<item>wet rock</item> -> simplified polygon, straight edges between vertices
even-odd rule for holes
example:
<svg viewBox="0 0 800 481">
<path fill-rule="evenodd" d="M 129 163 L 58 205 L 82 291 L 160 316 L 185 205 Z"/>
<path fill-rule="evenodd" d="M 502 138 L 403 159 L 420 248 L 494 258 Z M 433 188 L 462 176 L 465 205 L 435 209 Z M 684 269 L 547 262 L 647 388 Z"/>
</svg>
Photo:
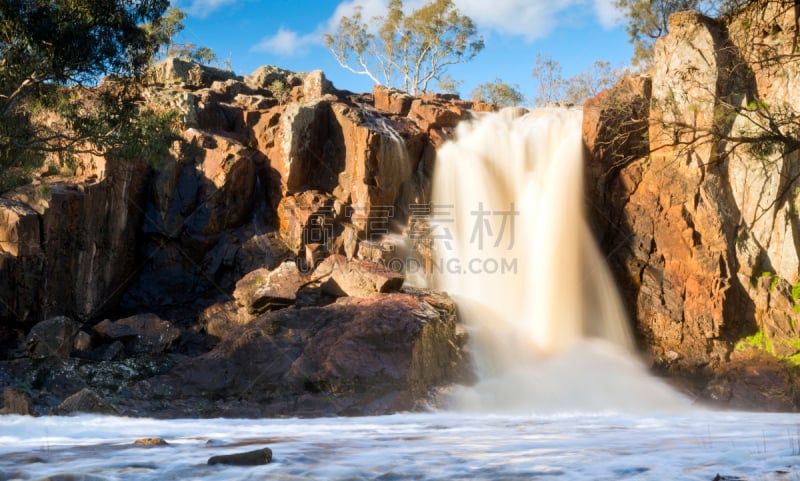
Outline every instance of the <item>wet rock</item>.
<svg viewBox="0 0 800 481">
<path fill-rule="evenodd" d="M 170 444 L 163 439 L 159 437 L 152 437 L 150 438 L 145 438 L 137 439 L 133 444 L 137 446 L 153 447 L 154 446 L 165 446 Z"/>
<path fill-rule="evenodd" d="M 85 388 L 80 391 L 70 396 L 66 399 L 58 406 L 51 411 L 51 414 L 58 415 L 67 415 L 81 413 L 106 414 L 118 414 L 117 410 L 101 395 L 93 389 Z"/>
<path fill-rule="evenodd" d="M 349 259 L 340 255 L 333 255 L 324 260 L 316 269 L 311 277 L 325 280 L 322 286 L 323 291 L 334 296 L 344 296 L 363 297 L 380 292 L 384 293 L 398 291 L 402 286 L 405 279 L 404 275 L 391 270 L 383 264 L 355 259 Z"/>
<path fill-rule="evenodd" d="M 66 317 L 61 316 L 46 320 L 35 325 L 31 330 L 26 339 L 26 344 L 30 357 L 35 359 L 56 358 L 65 358 L 69 357 L 75 346 L 76 338 L 80 330 L 81 324 Z"/>
<path fill-rule="evenodd" d="M 155 354 L 163 352 L 171 347 L 181 336 L 181 330 L 173 326 L 170 322 L 163 320 L 154 314 L 141 314 L 118 320 L 113 322 L 107 319 L 95 326 L 95 331 L 101 336 L 110 340 L 123 342 L 130 353 L 148 353 Z"/>
<path fill-rule="evenodd" d="M 234 297 L 240 305 L 245 308 L 248 314 L 256 315 L 269 310 L 278 309 L 292 305 L 297 297 L 297 292 L 305 281 L 294 261 L 286 261 L 274 270 L 259 269 L 248 274 L 237 283 Z"/>
<path fill-rule="evenodd" d="M 17 415 L 33 415 L 33 401 L 28 395 L 18 390 L 11 387 L 7 387 L 3 389 L 0 405 L 0 415 L 16 414 Z"/>
<path fill-rule="evenodd" d="M 219 464 L 241 466 L 252 466 L 268 464 L 272 461 L 272 451 L 269 447 L 242 453 L 214 456 L 208 460 L 208 465 L 214 465 Z"/>
</svg>

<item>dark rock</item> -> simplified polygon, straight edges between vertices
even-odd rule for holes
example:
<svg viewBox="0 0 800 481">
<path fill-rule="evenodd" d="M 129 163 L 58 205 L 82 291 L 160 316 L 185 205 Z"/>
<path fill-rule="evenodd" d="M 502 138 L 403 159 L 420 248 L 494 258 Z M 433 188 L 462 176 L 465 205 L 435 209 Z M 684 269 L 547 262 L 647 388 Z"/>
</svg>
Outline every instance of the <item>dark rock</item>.
<svg viewBox="0 0 800 481">
<path fill-rule="evenodd" d="M 76 337 L 80 331 L 81 324 L 66 317 L 61 316 L 46 320 L 35 325 L 31 330 L 26 340 L 26 344 L 30 357 L 37 359 L 43 359 L 52 357 L 57 358 L 65 358 L 69 357 L 75 346 Z"/>
<path fill-rule="evenodd" d="M 208 460 L 208 465 L 214 465 L 219 464 L 241 466 L 252 466 L 268 464 L 272 461 L 272 451 L 269 447 L 242 453 L 214 456 Z"/>
<path fill-rule="evenodd" d="M 52 410 L 51 414 L 58 415 L 67 415 L 81 413 L 110 414 L 114 415 L 118 414 L 117 410 L 97 392 L 89 388 L 85 388 L 66 399 L 57 407 Z"/>
<path fill-rule="evenodd" d="M 33 415 L 33 403 L 30 397 L 26 394 L 11 387 L 6 387 L 2 393 L 2 398 L 0 404 L 0 415 L 14 414 L 19 415 Z"/>
</svg>

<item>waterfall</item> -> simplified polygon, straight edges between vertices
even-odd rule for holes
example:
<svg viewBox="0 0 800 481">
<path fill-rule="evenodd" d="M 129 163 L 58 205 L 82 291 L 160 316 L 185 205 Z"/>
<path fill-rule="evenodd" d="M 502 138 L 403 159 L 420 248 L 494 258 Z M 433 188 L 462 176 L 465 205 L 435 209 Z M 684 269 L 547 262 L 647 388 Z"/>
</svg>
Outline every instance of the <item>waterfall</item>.
<svg viewBox="0 0 800 481">
<path fill-rule="evenodd" d="M 581 110 L 538 110 L 520 116 L 519 111 L 508 109 L 459 126 L 455 139 L 440 148 L 433 183 L 432 214 L 435 251 L 434 280 L 436 287 L 451 294 L 459 305 L 459 314 L 470 330 L 471 347 L 479 381 L 476 386 L 460 389 L 452 396 L 455 407 L 467 409 L 506 410 L 559 410 L 661 408 L 684 404 L 680 398 L 647 374 L 633 354 L 633 342 L 623 308 L 607 266 L 594 241 L 583 214 L 583 149 L 581 137 Z"/>
</svg>

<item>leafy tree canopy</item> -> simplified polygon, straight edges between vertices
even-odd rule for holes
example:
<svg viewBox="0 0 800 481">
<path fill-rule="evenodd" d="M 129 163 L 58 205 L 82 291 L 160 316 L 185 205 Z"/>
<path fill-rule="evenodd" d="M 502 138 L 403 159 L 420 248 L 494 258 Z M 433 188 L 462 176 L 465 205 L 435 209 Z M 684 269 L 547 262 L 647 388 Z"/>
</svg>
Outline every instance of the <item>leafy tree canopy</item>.
<svg viewBox="0 0 800 481">
<path fill-rule="evenodd" d="M 157 23 L 168 6 L 168 0 L 3 0 L 0 4 L 0 139 L 0 166 L 3 170 L 4 189 L 13 178 L 23 176 L 38 165 L 44 153 L 56 151 L 61 152 L 89 144 L 110 145 L 121 140 L 124 126 L 130 124 L 135 96 L 126 79 L 136 78 L 148 65 L 158 47 L 157 41 L 141 26 L 145 23 Z M 97 86 L 107 74 L 116 80 L 106 83 L 105 88 L 90 90 L 85 87 Z"/>
<path fill-rule="evenodd" d="M 498 78 L 493 82 L 487 82 L 479 85 L 472 91 L 471 96 L 472 100 L 478 102 L 490 103 L 500 107 L 506 107 L 518 105 L 524 102 L 525 98 L 519 89 L 519 85 L 509 85 Z"/>
<path fill-rule="evenodd" d="M 460 13 L 451 0 L 432 0 L 409 14 L 405 14 L 402 0 L 391 0 L 386 15 L 377 17 L 367 24 L 359 8 L 351 17 L 342 17 L 337 32 L 325 35 L 325 42 L 341 66 L 355 73 L 369 76 L 376 84 L 396 87 L 413 94 L 427 92 L 431 81 L 440 79 L 447 71 L 449 66 L 470 61 L 484 48 L 484 42 L 471 18 Z"/>
<path fill-rule="evenodd" d="M 184 21 L 186 17 L 186 13 L 177 7 L 171 7 L 157 22 L 146 24 L 145 27 L 155 43 L 160 46 L 158 53 L 160 57 L 175 57 L 183 60 L 196 62 L 207 65 L 219 63 L 219 59 L 214 51 L 208 47 L 203 46 L 199 47 L 193 43 L 179 43 L 175 41 L 179 33 L 184 30 Z"/>
</svg>

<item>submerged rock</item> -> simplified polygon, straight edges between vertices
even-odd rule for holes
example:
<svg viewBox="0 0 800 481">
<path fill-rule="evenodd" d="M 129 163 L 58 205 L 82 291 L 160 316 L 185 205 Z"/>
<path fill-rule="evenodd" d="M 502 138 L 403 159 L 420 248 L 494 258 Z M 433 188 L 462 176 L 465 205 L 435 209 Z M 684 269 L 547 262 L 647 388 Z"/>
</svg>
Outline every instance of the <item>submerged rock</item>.
<svg viewBox="0 0 800 481">
<path fill-rule="evenodd" d="M 168 442 L 163 439 L 159 437 L 153 437 L 151 438 L 147 438 L 137 439 L 133 444 L 137 446 L 144 446 L 148 447 L 157 446 L 165 446 L 169 444 Z"/>
<path fill-rule="evenodd" d="M 207 464 L 212 465 L 220 464 L 242 466 L 251 466 L 269 464 L 272 460 L 272 451 L 269 447 L 242 453 L 214 456 L 208 460 Z"/>
</svg>

